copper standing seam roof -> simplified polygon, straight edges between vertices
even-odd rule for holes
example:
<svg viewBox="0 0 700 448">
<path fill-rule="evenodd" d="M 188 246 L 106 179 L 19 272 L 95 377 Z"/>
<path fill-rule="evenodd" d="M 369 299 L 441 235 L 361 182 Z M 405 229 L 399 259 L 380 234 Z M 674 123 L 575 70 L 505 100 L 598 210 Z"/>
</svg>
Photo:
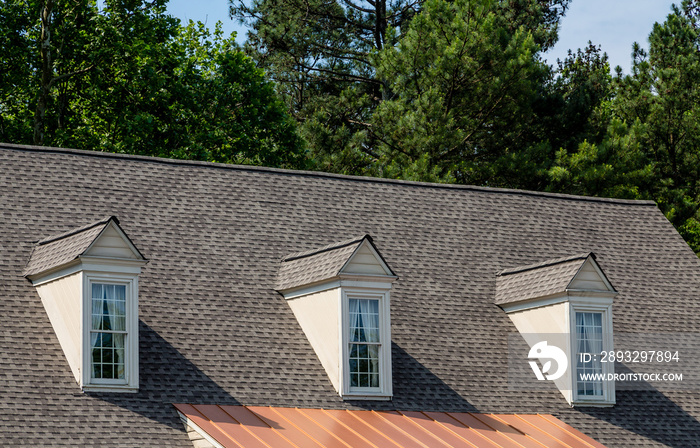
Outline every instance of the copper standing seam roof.
<svg viewBox="0 0 700 448">
<path fill-rule="evenodd" d="M 507 448 L 604 448 L 604 446 L 551 415 L 453 413 L 308 409 L 267 407 L 174 404 L 178 411 L 207 435 L 225 448 L 320 448 L 444 448 L 448 447 Z"/>
</svg>

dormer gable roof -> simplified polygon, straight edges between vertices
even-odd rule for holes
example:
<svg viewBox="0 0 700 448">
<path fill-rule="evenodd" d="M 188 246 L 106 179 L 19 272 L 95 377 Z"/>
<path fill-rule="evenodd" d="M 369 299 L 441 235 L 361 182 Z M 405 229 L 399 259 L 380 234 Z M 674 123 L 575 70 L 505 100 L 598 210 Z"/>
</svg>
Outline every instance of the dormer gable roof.
<svg viewBox="0 0 700 448">
<path fill-rule="evenodd" d="M 85 255 L 100 256 L 100 252 L 94 248 L 104 238 L 112 238 L 117 241 L 115 248 L 122 256 L 117 258 L 127 258 L 137 260 L 145 260 L 145 258 L 121 228 L 117 217 L 111 216 L 103 219 L 69 231 L 40 240 L 33 249 L 23 273 L 24 277 L 31 277 L 54 270 L 71 263 Z"/>
<path fill-rule="evenodd" d="M 598 264 L 594 253 L 588 252 L 572 256 L 555 259 L 529 265 L 506 269 L 497 274 L 495 304 L 502 305 L 547 297 L 572 291 L 595 291 L 617 293 Z"/>
<path fill-rule="evenodd" d="M 288 255 L 282 259 L 275 289 L 279 292 L 332 279 L 339 277 L 343 273 L 349 273 L 395 277 L 394 273 L 383 258 L 374 244 L 370 235 L 366 234 L 361 236 L 328 245 L 320 248 Z M 364 269 L 359 265 L 371 266 L 375 269 Z"/>
</svg>

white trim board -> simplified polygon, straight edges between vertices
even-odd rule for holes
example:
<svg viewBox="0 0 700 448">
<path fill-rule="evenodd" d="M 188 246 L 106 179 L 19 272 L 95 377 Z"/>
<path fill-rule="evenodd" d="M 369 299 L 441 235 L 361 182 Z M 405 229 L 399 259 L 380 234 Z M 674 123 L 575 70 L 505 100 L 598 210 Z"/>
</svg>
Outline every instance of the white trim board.
<svg viewBox="0 0 700 448">
<path fill-rule="evenodd" d="M 577 290 L 576 290 L 568 290 L 561 293 L 553 294 L 548 296 L 512 303 L 499 305 L 506 313 L 510 313 L 542 307 L 563 302 L 567 302 L 584 304 L 584 303 L 604 305 L 611 304 L 613 300 L 619 293 L 615 292 Z"/>
</svg>

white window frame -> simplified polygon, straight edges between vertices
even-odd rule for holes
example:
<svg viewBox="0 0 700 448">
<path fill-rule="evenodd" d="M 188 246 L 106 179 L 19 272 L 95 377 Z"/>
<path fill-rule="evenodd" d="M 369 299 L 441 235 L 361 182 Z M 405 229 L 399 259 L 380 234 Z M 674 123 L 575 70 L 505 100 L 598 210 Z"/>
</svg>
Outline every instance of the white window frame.
<svg viewBox="0 0 700 448">
<path fill-rule="evenodd" d="M 381 290 L 369 288 L 353 287 L 341 287 L 341 298 L 340 317 L 339 321 L 341 326 L 340 350 L 341 358 L 340 372 L 341 386 L 341 394 L 344 399 L 357 400 L 388 400 L 392 397 L 391 349 L 390 296 L 389 290 Z M 349 299 L 370 299 L 379 301 L 379 337 L 380 341 L 379 356 L 379 387 L 350 387 L 349 363 L 350 345 Z"/>
<path fill-rule="evenodd" d="M 570 303 L 570 310 L 569 314 L 571 358 L 570 362 L 572 398 L 572 404 L 580 406 L 609 406 L 615 404 L 615 381 L 603 381 L 603 396 L 578 396 L 577 364 L 578 352 L 576 318 L 576 312 L 591 313 L 601 313 L 603 344 L 603 351 L 614 351 L 612 312 L 612 303 L 596 303 L 595 299 L 582 300 L 572 300 Z M 614 374 L 615 365 L 611 362 L 602 363 L 602 374 L 606 376 Z"/>
<path fill-rule="evenodd" d="M 138 326 L 138 275 L 126 273 L 83 272 L 83 307 L 82 334 L 83 338 L 82 351 L 82 386 L 84 391 L 137 391 L 139 382 L 138 343 L 139 339 Z M 115 379 L 93 378 L 91 340 L 90 335 L 92 331 L 92 284 L 121 285 L 126 286 L 126 316 L 125 357 L 125 379 Z"/>
</svg>

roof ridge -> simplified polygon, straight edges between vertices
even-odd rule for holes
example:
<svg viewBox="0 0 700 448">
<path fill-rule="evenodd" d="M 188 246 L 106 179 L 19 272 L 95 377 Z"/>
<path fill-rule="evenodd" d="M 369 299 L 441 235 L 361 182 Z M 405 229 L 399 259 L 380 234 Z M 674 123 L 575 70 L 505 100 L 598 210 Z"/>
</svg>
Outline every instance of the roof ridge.
<svg viewBox="0 0 700 448">
<path fill-rule="evenodd" d="M 332 243 L 326 246 L 306 251 L 293 253 L 283 257 L 282 262 L 287 262 L 299 259 L 308 257 L 333 250 L 339 249 L 360 242 L 365 239 L 373 240 L 369 234 L 365 234 L 365 235 L 346 240 L 340 242 Z"/>
<path fill-rule="evenodd" d="M 78 228 L 76 228 L 60 234 L 47 237 L 39 241 L 35 246 L 39 246 L 51 243 L 74 235 L 88 230 L 100 225 L 105 224 L 112 220 L 113 220 L 118 224 L 119 222 L 116 216 L 109 216 L 108 218 L 88 224 Z"/>
<path fill-rule="evenodd" d="M 590 257 L 597 258 L 593 252 L 587 252 L 571 256 L 548 260 L 543 262 L 532 264 L 511 268 L 505 269 L 499 272 L 496 276 L 502 276 L 514 274 L 542 268 L 577 260 L 584 260 Z"/>
<path fill-rule="evenodd" d="M 507 194 L 540 197 L 563 200 L 606 203 L 622 205 L 656 206 L 655 202 L 651 200 L 622 199 L 575 195 L 568 194 L 503 188 L 455 184 L 445 184 L 361 176 L 328 173 L 320 171 L 297 170 L 247 165 L 238 165 L 190 160 L 174 159 L 137 155 L 52 147 L 45 147 L 4 143 L 0 143 L 0 149 L 65 154 L 88 157 L 122 159 L 179 166 L 194 166 L 245 171 L 274 173 L 280 175 L 292 175 L 345 180 L 349 181 L 381 183 L 414 187 L 434 188 L 473 191 L 486 193 Z"/>
</svg>

